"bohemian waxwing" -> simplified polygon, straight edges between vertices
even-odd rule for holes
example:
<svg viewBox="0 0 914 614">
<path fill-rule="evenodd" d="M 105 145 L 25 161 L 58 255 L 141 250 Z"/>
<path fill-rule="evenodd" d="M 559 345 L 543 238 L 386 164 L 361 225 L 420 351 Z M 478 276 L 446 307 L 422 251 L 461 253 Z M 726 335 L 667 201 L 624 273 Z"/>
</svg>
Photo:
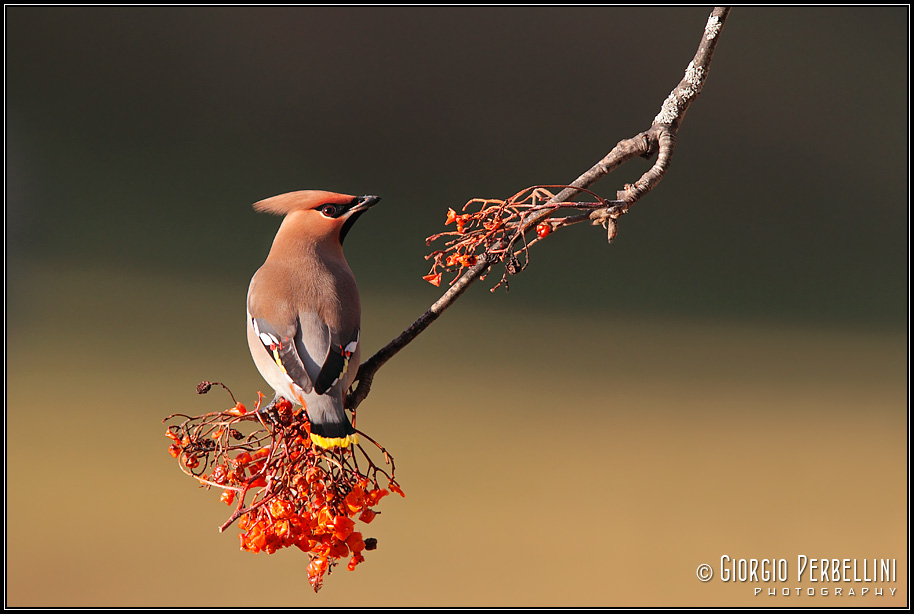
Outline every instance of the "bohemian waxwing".
<svg viewBox="0 0 914 614">
<path fill-rule="evenodd" d="M 357 443 L 357 436 L 344 410 L 344 398 L 357 373 L 359 362 L 360 303 L 356 282 L 342 251 L 342 241 L 357 218 L 381 199 L 377 195 L 353 196 L 321 191 L 298 191 L 272 197 L 254 204 L 254 210 L 285 216 L 277 233 L 266 261 L 251 280 L 247 300 L 247 339 L 257 369 L 275 391 L 274 403 L 281 397 L 305 407 L 310 421 L 312 441 L 323 448 L 344 447 Z"/>
</svg>

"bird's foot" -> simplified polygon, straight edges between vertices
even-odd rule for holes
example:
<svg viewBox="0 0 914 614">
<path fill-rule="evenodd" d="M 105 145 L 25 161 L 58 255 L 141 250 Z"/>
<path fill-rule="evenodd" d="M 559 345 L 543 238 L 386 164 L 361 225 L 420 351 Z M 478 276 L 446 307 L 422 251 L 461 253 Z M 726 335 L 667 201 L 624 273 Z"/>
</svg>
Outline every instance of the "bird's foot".
<svg viewBox="0 0 914 614">
<path fill-rule="evenodd" d="M 277 402 L 281 397 L 277 396 L 267 405 L 261 407 L 257 412 L 259 414 L 267 417 L 274 426 L 280 426 L 282 425 L 279 413 L 276 408 Z"/>
</svg>

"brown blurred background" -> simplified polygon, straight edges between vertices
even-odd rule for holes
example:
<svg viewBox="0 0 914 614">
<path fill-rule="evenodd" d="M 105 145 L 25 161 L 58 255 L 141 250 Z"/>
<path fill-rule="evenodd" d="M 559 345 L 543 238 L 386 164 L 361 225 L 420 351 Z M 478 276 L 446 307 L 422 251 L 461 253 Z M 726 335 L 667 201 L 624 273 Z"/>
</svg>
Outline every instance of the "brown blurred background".
<svg viewBox="0 0 914 614">
<path fill-rule="evenodd" d="M 345 247 L 364 294 L 363 348 L 371 353 L 413 321 L 440 293 L 425 282 L 424 237 L 441 229 L 446 210 L 474 197 L 505 197 L 528 185 L 569 182 L 623 139 L 646 128 L 691 58 L 708 15 L 707 8 L 6 8 L 7 300 L 7 606 L 623 606 L 902 606 L 907 604 L 908 8 L 737 8 L 727 21 L 704 93 L 686 117 L 670 174 L 625 219 L 611 248 L 600 229 L 576 227 L 544 241 L 506 295 L 479 284 L 380 373 L 358 421 L 393 452 L 407 499 L 385 499 L 370 532 L 381 544 L 356 571 L 337 570 L 316 597 L 307 585 L 304 554 L 251 555 L 239 551 L 236 532 L 215 532 L 230 510 L 182 475 L 166 450 L 162 416 L 223 408 L 226 398 L 193 394 L 197 381 L 218 378 L 249 403 L 265 387 L 248 355 L 242 321 L 247 282 L 265 256 L 279 220 L 252 213 L 251 202 L 306 187 L 382 195 L 385 201 L 355 226 Z M 866 596 L 766 597 L 767 588 L 827 587 L 794 581 L 798 554 L 826 558 L 896 558 L 897 582 L 869 584 Z M 719 559 L 787 558 L 790 583 L 719 582 Z M 648 167 L 641 160 L 594 186 L 605 197 Z M 704 584 L 695 577 L 698 564 L 711 563 L 716 578 Z"/>
</svg>

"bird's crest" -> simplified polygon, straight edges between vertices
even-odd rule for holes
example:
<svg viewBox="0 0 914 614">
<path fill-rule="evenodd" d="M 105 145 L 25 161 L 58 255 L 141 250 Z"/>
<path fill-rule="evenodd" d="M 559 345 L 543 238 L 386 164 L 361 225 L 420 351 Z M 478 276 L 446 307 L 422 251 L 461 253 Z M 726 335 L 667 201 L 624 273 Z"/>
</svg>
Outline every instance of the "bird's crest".
<svg viewBox="0 0 914 614">
<path fill-rule="evenodd" d="M 324 204 L 349 204 L 355 197 L 353 196 L 325 191 L 309 190 L 304 190 L 277 195 L 257 202 L 252 206 L 256 211 L 279 215 L 285 215 L 294 211 L 312 209 Z"/>
</svg>

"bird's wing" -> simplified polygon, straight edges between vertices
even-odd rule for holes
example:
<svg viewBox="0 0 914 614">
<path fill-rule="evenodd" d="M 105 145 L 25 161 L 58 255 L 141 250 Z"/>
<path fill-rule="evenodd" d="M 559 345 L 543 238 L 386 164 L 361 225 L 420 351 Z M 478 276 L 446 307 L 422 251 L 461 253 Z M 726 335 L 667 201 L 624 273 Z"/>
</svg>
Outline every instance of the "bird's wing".
<svg viewBox="0 0 914 614">
<path fill-rule="evenodd" d="M 295 344 L 317 394 L 324 394 L 338 383 L 348 371 L 350 359 L 358 346 L 359 336 L 359 329 L 344 331 L 334 329 L 313 313 L 299 313 L 299 330 L 295 337 Z"/>
<path fill-rule="evenodd" d="M 266 318 L 251 317 L 251 322 L 255 334 L 260 341 L 265 352 L 278 368 L 306 393 L 310 393 L 313 389 L 312 380 L 309 374 L 299 348 L 298 340 L 302 334 L 297 320 L 281 324 Z"/>
<path fill-rule="evenodd" d="M 306 393 L 326 394 L 348 371 L 350 358 L 358 347 L 359 329 L 346 334 L 333 329 L 312 312 L 299 313 L 298 319 L 284 326 L 279 326 L 263 318 L 252 317 L 254 329 L 265 350 L 285 374 Z"/>
</svg>

